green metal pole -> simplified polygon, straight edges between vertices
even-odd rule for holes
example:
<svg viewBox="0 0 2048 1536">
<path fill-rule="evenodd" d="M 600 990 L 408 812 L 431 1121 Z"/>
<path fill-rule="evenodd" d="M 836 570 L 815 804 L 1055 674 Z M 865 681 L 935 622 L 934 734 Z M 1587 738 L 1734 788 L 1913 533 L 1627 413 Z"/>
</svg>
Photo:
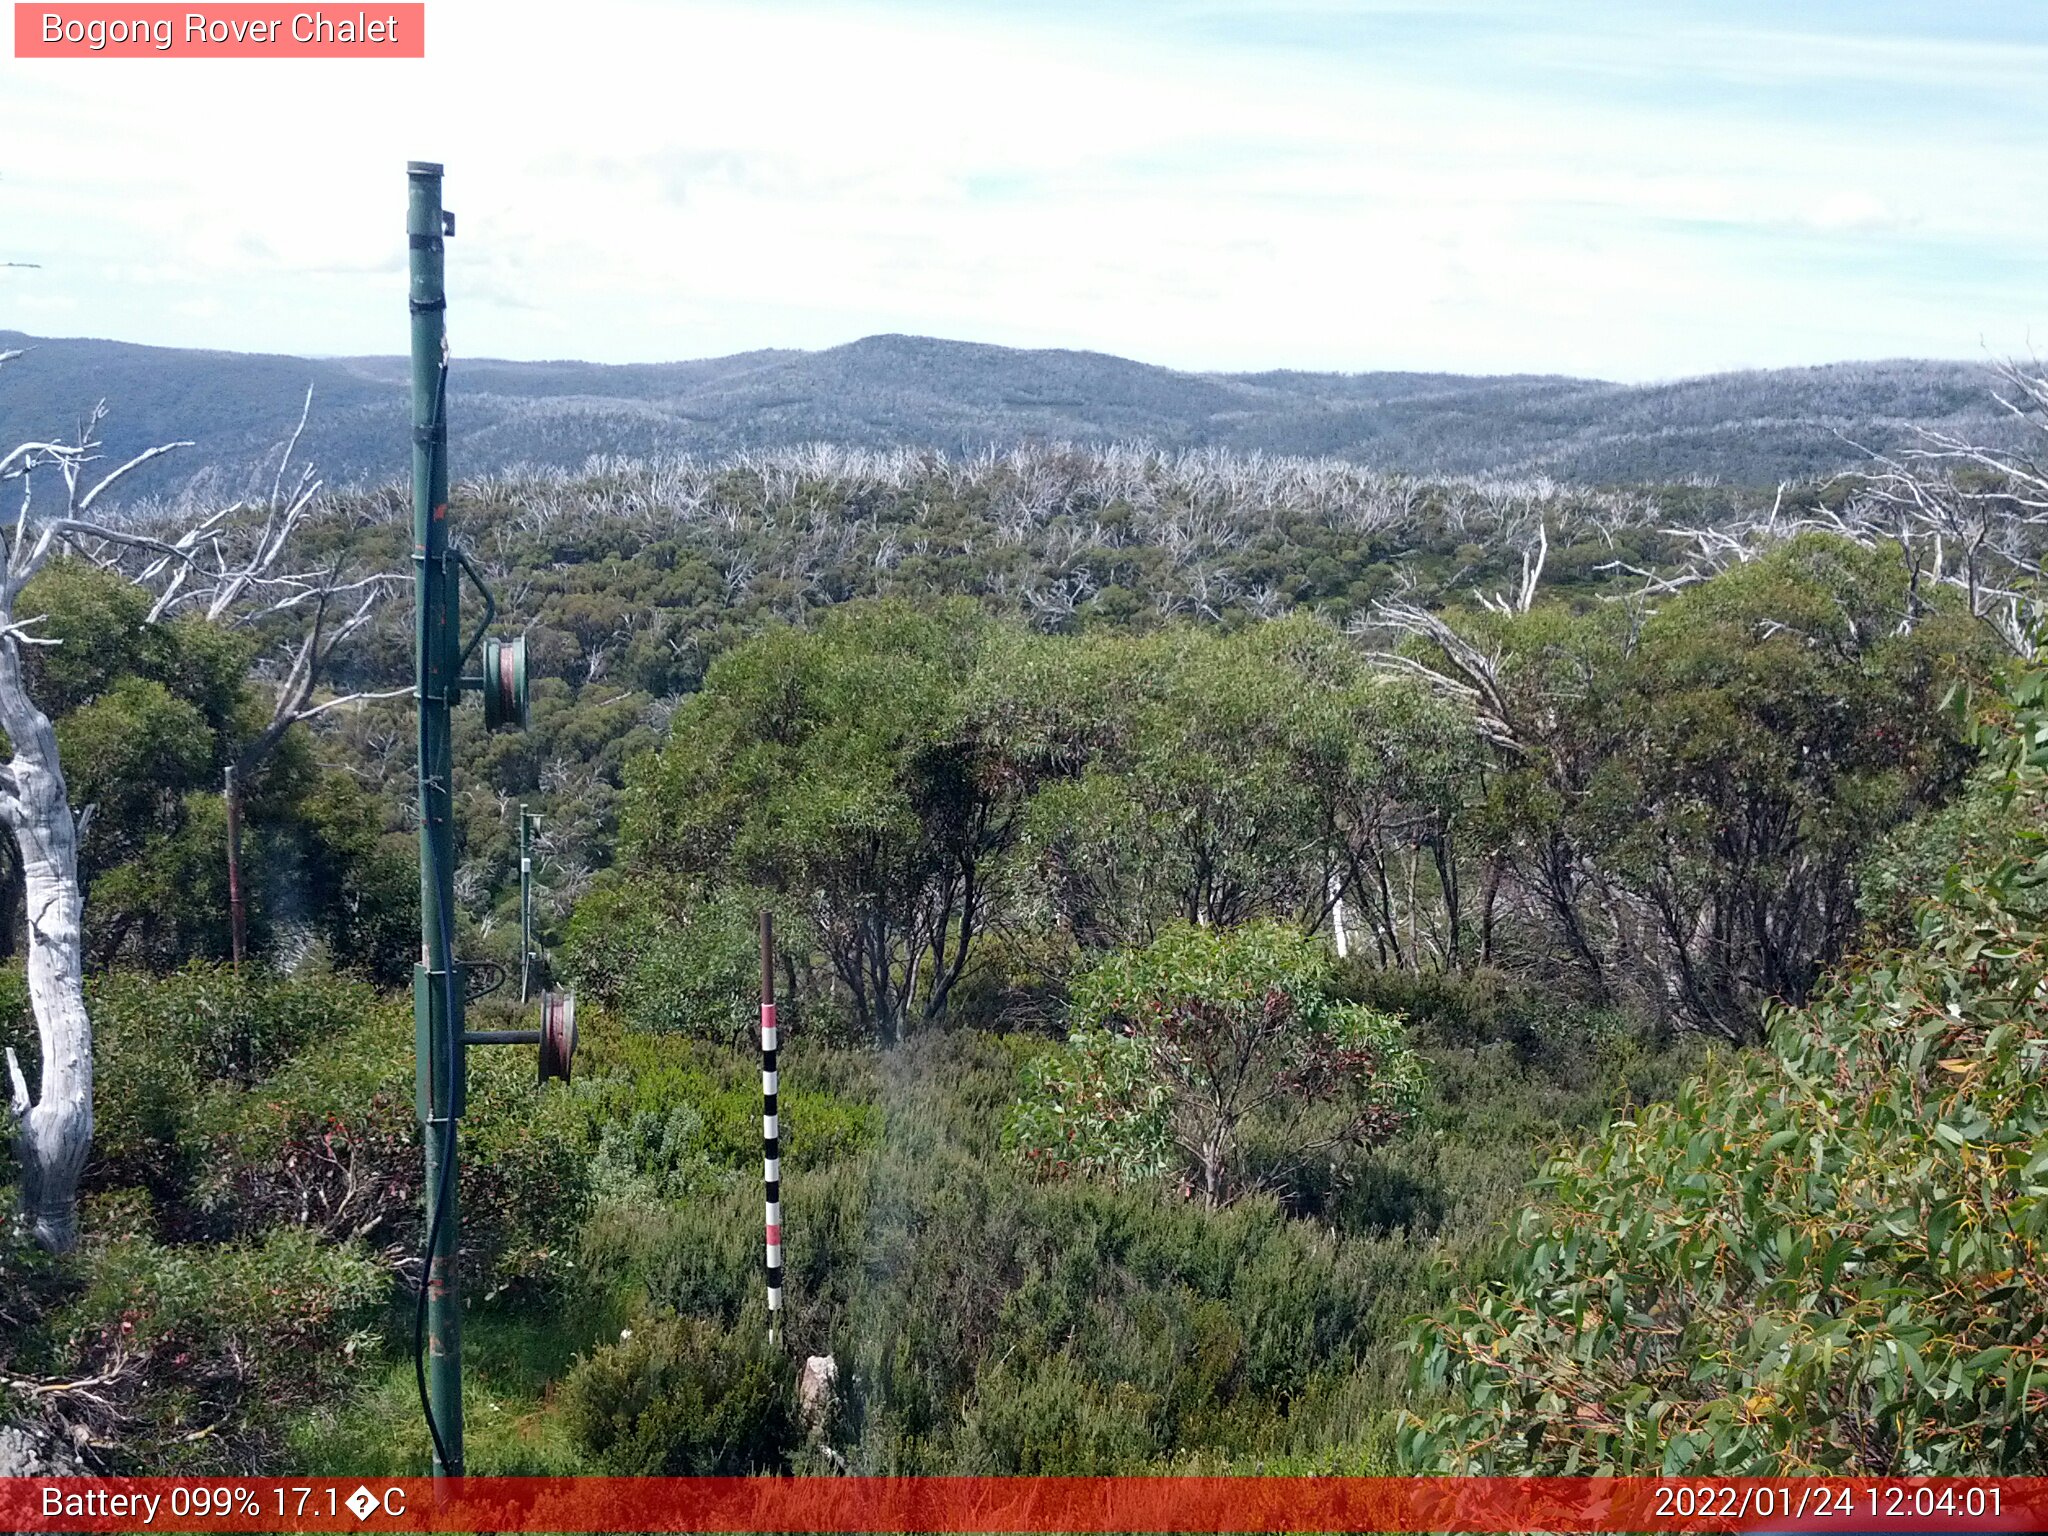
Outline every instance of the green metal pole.
<svg viewBox="0 0 2048 1536">
<path fill-rule="evenodd" d="M 430 1250 L 425 1282 L 425 1379 L 435 1442 L 434 1475 L 459 1477 L 463 1471 L 458 1250 L 456 1127 L 463 1105 L 462 994 L 453 959 L 453 857 L 451 707 L 459 696 L 458 585 L 448 542 L 445 311 L 442 166 L 414 161 L 408 165 L 408 219 L 411 330 L 415 586 L 422 944 L 415 980 L 417 1106 L 423 1129 Z"/>
</svg>

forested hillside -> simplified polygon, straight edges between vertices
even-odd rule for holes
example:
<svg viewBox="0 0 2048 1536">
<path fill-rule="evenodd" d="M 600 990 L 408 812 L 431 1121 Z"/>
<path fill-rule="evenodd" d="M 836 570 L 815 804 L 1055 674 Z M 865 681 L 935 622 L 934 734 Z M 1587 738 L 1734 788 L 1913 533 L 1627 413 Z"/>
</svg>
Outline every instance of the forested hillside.
<svg viewBox="0 0 2048 1536">
<path fill-rule="evenodd" d="M 470 473 L 449 515 L 534 658 L 531 729 L 497 733 L 457 716 L 457 953 L 515 960 L 518 809 L 540 811 L 540 939 L 585 1021 L 576 1083 L 536 1092 L 527 1055 L 479 1050 L 462 1135 L 472 1472 L 1793 1471 L 2041 1473 L 2048 1396 L 2039 971 L 2040 472 L 2014 457 L 1924 458 L 1778 487 L 1391 474 L 1337 459 L 1048 445 L 966 455 L 852 446 Z M 395 488 L 300 495 L 272 458 L 246 507 L 157 502 L 79 533 L 19 587 L 10 649 L 71 784 L 97 1117 L 75 1243 L 0 1246 L 0 1415 L 66 1456 L 118 1470 L 422 1471 L 411 1346 L 422 1242 L 408 976 L 418 949 L 413 739 L 410 678 L 409 505 Z M 762 1313 L 756 919 L 777 917 L 788 1316 L 773 1345 Z M 251 956 L 229 964 L 221 770 L 240 769 Z M 15 963 L 0 1032 L 37 1082 L 37 1028 Z M 829 1352 L 841 1373 L 829 1405 L 798 1402 L 796 1367 Z M 36 472 L 33 508 L 78 508 L 60 454 Z M 20 915 L 43 872 L 15 856 L 0 903 Z M 472 1007 L 482 1028 L 531 1022 L 501 993 Z"/>
<path fill-rule="evenodd" d="M 2014 428 L 1989 396 L 1990 369 L 1969 363 L 1890 361 L 1728 374 L 1636 386 L 1558 377 L 1390 373 L 1189 374 L 1097 353 L 1022 350 L 912 336 L 876 336 L 819 352 L 771 351 L 660 365 L 603 366 L 576 362 L 509 362 L 455 357 L 450 378 L 454 462 L 475 473 L 531 465 L 579 469 L 591 455 L 714 455 L 823 442 L 873 449 L 926 448 L 959 455 L 1026 442 L 1120 443 L 1343 458 L 1379 470 L 1431 475 L 1544 475 L 1596 485 L 1705 479 L 1757 486 L 1857 465 L 1865 450 L 1896 451 L 1919 425 L 1977 441 L 2010 441 Z M 240 495 L 247 466 L 290 425 L 309 384 L 318 403 L 304 446 L 334 483 L 381 482 L 404 468 L 406 363 L 400 358 L 314 359 L 184 351 L 93 340 L 38 339 L 0 330 L 0 350 L 32 347 L 35 367 L 0 373 L 0 418 L 65 421 L 104 398 L 119 408 L 104 430 L 117 457 L 159 440 L 194 439 L 194 448 L 134 481 L 135 490 L 170 491 L 207 469 Z"/>
</svg>

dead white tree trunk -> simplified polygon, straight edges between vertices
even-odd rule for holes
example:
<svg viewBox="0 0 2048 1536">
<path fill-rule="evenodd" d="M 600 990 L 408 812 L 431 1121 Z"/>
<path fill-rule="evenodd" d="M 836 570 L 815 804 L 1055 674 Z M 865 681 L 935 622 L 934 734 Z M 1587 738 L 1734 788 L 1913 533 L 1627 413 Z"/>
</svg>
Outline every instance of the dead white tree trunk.
<svg viewBox="0 0 2048 1536">
<path fill-rule="evenodd" d="M 53 1251 L 68 1251 L 77 1241 L 76 1193 L 93 1129 L 91 1035 L 83 998 L 81 895 L 77 873 L 77 836 L 50 720 L 29 699 L 23 679 L 18 637 L 11 633 L 0 639 L 0 723 L 13 750 L 0 800 L 0 815 L 15 839 L 24 872 L 28 936 L 26 974 L 39 1040 L 39 1093 L 32 1099 L 20 1062 L 10 1046 L 7 1055 L 23 1218 L 37 1244 Z"/>
<path fill-rule="evenodd" d="M 17 1053 L 8 1047 L 9 1105 L 21 1182 L 22 1219 L 36 1243 L 53 1251 L 67 1251 L 77 1240 L 77 1186 L 90 1146 L 93 1124 L 91 1031 L 83 997 L 82 896 L 76 860 L 79 828 L 68 799 L 53 725 L 29 695 L 23 673 L 23 647 L 42 642 L 15 610 L 23 587 L 60 549 L 77 544 L 139 546 L 181 559 L 188 557 L 159 541 L 80 520 L 102 493 L 124 475 L 178 444 L 154 448 L 123 464 L 81 494 L 80 473 L 94 458 L 93 430 L 104 413 L 97 407 L 74 444 L 24 443 L 0 460 L 0 484 L 18 480 L 22 491 L 19 511 L 0 566 L 0 727 L 6 734 L 11 757 L 0 771 L 0 820 L 15 839 L 24 875 L 28 934 L 26 976 L 38 1032 L 38 1085 L 33 1095 Z M 59 470 L 67 492 L 64 514 L 33 524 L 30 515 L 35 472 L 49 466 Z"/>
<path fill-rule="evenodd" d="M 228 556 L 241 531 L 229 521 L 239 505 L 200 519 L 173 543 L 85 520 L 94 503 L 126 474 L 185 442 L 154 446 L 82 489 L 82 473 L 98 460 L 96 430 L 106 411 L 100 405 L 72 442 L 29 442 L 0 457 L 0 488 L 19 481 L 20 499 L 10 538 L 0 525 L 0 723 L 11 755 L 0 771 L 0 822 L 15 839 L 26 883 L 27 980 L 38 1033 L 38 1081 L 33 1089 L 13 1047 L 6 1049 L 13 1138 L 20 1172 L 23 1222 L 37 1244 L 61 1253 L 78 1241 L 77 1194 L 93 1133 L 93 1060 L 91 1028 L 83 994 L 82 895 L 77 856 L 82 824 L 69 803 L 53 724 L 28 693 L 23 647 L 56 642 L 33 633 L 38 619 L 17 614 L 22 590 L 54 555 L 72 552 L 161 591 L 151 622 L 185 601 L 198 602 L 215 621 L 310 611 L 312 623 L 278 692 L 273 718 L 251 745 L 258 761 L 290 726 L 347 700 L 312 701 L 323 668 L 340 640 L 364 626 L 390 578 L 343 582 L 335 570 L 279 574 L 280 559 L 313 497 L 308 485 L 288 500 L 274 487 L 264 523 L 246 538 L 246 555 Z M 32 517 L 32 492 L 43 469 L 61 476 L 64 500 L 57 515 Z M 352 615 L 338 625 L 325 622 L 330 603 L 344 591 L 357 601 Z"/>
</svg>

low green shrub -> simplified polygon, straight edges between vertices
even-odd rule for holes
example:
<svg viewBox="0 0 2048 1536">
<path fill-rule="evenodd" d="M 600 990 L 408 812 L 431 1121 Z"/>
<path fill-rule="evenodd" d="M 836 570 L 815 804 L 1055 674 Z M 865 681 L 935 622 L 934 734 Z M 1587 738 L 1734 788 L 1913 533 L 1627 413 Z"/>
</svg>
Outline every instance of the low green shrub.
<svg viewBox="0 0 2048 1536">
<path fill-rule="evenodd" d="M 1126 1474 L 1142 1470 L 1157 1451 L 1149 1425 L 1160 1407 L 1156 1398 L 1125 1381 L 1101 1386 L 1067 1354 L 1028 1367 L 1003 1361 L 977 1379 L 973 1396 L 964 1408 L 958 1455 L 962 1474 L 1092 1476 Z"/>
<path fill-rule="evenodd" d="M 333 1239 L 374 1243 L 395 1258 L 411 1254 L 421 1242 L 423 1164 L 415 1092 L 410 1010 L 395 1001 L 378 1007 L 349 1030 L 306 1051 L 277 1075 L 248 1089 L 219 1085 L 194 1116 L 193 1141 L 206 1150 L 194 1202 L 213 1229 L 251 1235 L 278 1225 L 307 1226 Z M 560 1276 L 590 1196 L 592 1128 L 586 1103 L 571 1092 L 536 1087 L 532 1055 L 526 1050 L 480 1047 L 469 1055 L 467 1109 L 461 1122 L 460 1201 L 465 1272 L 472 1293 L 487 1297 L 510 1286 L 544 1284 Z"/>
<path fill-rule="evenodd" d="M 619 1028 L 616 1018 L 606 1015 L 593 1019 L 584 1090 L 597 1144 L 600 1178 L 643 1177 L 672 1199 L 718 1189 L 760 1170 L 762 1105 L 758 1053 Z M 845 1091 L 873 1092 L 867 1052 L 841 1052 L 813 1042 L 785 1047 L 786 1081 L 779 1097 L 784 1168 L 797 1174 L 858 1153 L 879 1139 L 881 1111 Z"/>
<path fill-rule="evenodd" d="M 736 1475 L 783 1470 L 799 1439 L 792 1363 L 757 1329 L 734 1332 L 703 1319 L 656 1315 L 642 1317 L 617 1344 L 605 1347 L 577 1365 L 561 1388 L 563 1412 L 576 1442 L 596 1470 L 616 1475 Z"/>
<path fill-rule="evenodd" d="M 851 1470 L 877 1473 L 1223 1467 L 1260 1457 L 1305 1454 L 1368 1434 L 1383 1408 L 1381 1345 L 1397 1338 L 1428 1254 L 1406 1240 L 1356 1239 L 1290 1218 L 1273 1200 L 1251 1195 L 1218 1212 L 1153 1181 L 1121 1188 L 1096 1180 L 1040 1181 L 1000 1150 L 997 1128 L 1021 1061 L 1046 1045 L 962 1033 L 919 1037 L 887 1053 L 819 1059 L 816 1074 L 840 1088 L 866 1076 L 878 1103 L 880 1138 L 785 1180 L 785 1341 L 790 1359 L 831 1352 L 841 1364 L 842 1409 L 832 1441 Z M 749 1171 L 726 1188 L 673 1202 L 646 1187 L 601 1198 L 584 1228 L 579 1263 L 585 1282 L 603 1291 L 632 1290 L 660 1315 L 686 1316 L 738 1336 L 763 1328 L 759 1193 Z"/>
<path fill-rule="evenodd" d="M 168 1246 L 134 1235 L 89 1242 L 68 1274 L 73 1294 L 44 1323 L 50 1354 L 42 1363 L 75 1378 L 100 1377 L 95 1392 L 118 1432 L 100 1452 L 118 1466 L 153 1472 L 258 1464 L 279 1445 L 286 1415 L 342 1390 L 374 1349 L 389 1273 L 357 1246 L 327 1244 L 305 1230 L 280 1229 L 256 1242 Z"/>
<path fill-rule="evenodd" d="M 195 1172 L 195 1119 L 202 1099 L 217 1086 L 245 1089 L 268 1076 L 309 1045 L 350 1033 L 374 1007 L 371 991 L 359 982 L 316 970 L 280 976 L 260 970 L 197 962 L 161 977 L 123 971 L 106 972 L 89 982 L 87 1004 L 93 1027 L 95 1074 L 95 1140 L 87 1187 L 141 1186 L 153 1190 L 167 1207 L 182 1205 Z"/>
<path fill-rule="evenodd" d="M 757 1024 L 759 997 L 758 897 L 748 893 L 721 893 L 707 900 L 678 905 L 644 882 L 617 880 L 602 884 L 578 904 L 563 945 L 563 974 L 593 1000 L 612 1010 L 635 1029 L 729 1044 L 743 1040 Z"/>
<path fill-rule="evenodd" d="M 280 1225 L 303 1226 L 337 1240 L 357 1239 L 378 1246 L 408 1243 L 414 1231 L 423 1172 L 413 1094 L 409 1009 L 394 1002 L 379 1004 L 342 1031 L 314 1046 L 255 1089 L 220 1083 L 206 1093 L 192 1113 L 189 1141 L 199 1152 L 190 1195 L 199 1230 L 247 1237 Z"/>
<path fill-rule="evenodd" d="M 1484 966 L 1469 972 L 1378 967 L 1356 957 L 1337 966 L 1328 985 L 1333 996 L 1402 1017 L 1418 1046 L 1460 1049 L 1509 1048 L 1517 1060 L 1561 1079 L 1582 1081 L 1601 1069 L 1667 1043 L 1661 1031 L 1623 1011 L 1586 1001 L 1566 990 L 1536 987 Z"/>
<path fill-rule="evenodd" d="M 1114 951 L 1072 984 L 1074 1033 L 1065 1049 L 1046 1053 L 1027 1064 L 1023 1092 L 1008 1119 L 1005 1138 L 1026 1162 L 1048 1174 L 1095 1173 L 1126 1179 L 1176 1170 L 1214 1206 L 1254 1189 L 1279 1187 L 1297 1171 L 1348 1149 L 1383 1142 L 1412 1116 L 1422 1094 L 1423 1070 L 1393 1016 L 1332 998 L 1328 990 L 1333 964 L 1321 942 L 1288 925 L 1258 921 L 1233 930 L 1173 926 L 1144 948 Z M 1261 1119 L 1284 1119 L 1286 1135 L 1267 1139 L 1256 1165 L 1247 1153 Z"/>
</svg>

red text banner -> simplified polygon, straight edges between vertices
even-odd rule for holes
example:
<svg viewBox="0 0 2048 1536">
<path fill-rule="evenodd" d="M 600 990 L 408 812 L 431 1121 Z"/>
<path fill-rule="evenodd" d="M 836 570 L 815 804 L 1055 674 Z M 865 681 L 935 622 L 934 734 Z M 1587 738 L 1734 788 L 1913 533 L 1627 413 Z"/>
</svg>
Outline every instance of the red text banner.
<svg viewBox="0 0 2048 1536">
<path fill-rule="evenodd" d="M 320 6 L 236 2 L 205 5 L 20 3 L 14 3 L 14 53 L 17 58 L 417 58 L 425 57 L 425 4 L 419 3 Z"/>
<path fill-rule="evenodd" d="M 25 1478 L 0 1479 L 0 1528 L 24 1532 L 210 1531 L 691 1532 L 1526 1532 L 1936 1532 L 2048 1530 L 2048 1479 L 1775 1479 L 1134 1477 L 1124 1478 L 470 1478 L 439 1485 L 424 1479 L 239 1478 L 214 1480 Z"/>
</svg>

